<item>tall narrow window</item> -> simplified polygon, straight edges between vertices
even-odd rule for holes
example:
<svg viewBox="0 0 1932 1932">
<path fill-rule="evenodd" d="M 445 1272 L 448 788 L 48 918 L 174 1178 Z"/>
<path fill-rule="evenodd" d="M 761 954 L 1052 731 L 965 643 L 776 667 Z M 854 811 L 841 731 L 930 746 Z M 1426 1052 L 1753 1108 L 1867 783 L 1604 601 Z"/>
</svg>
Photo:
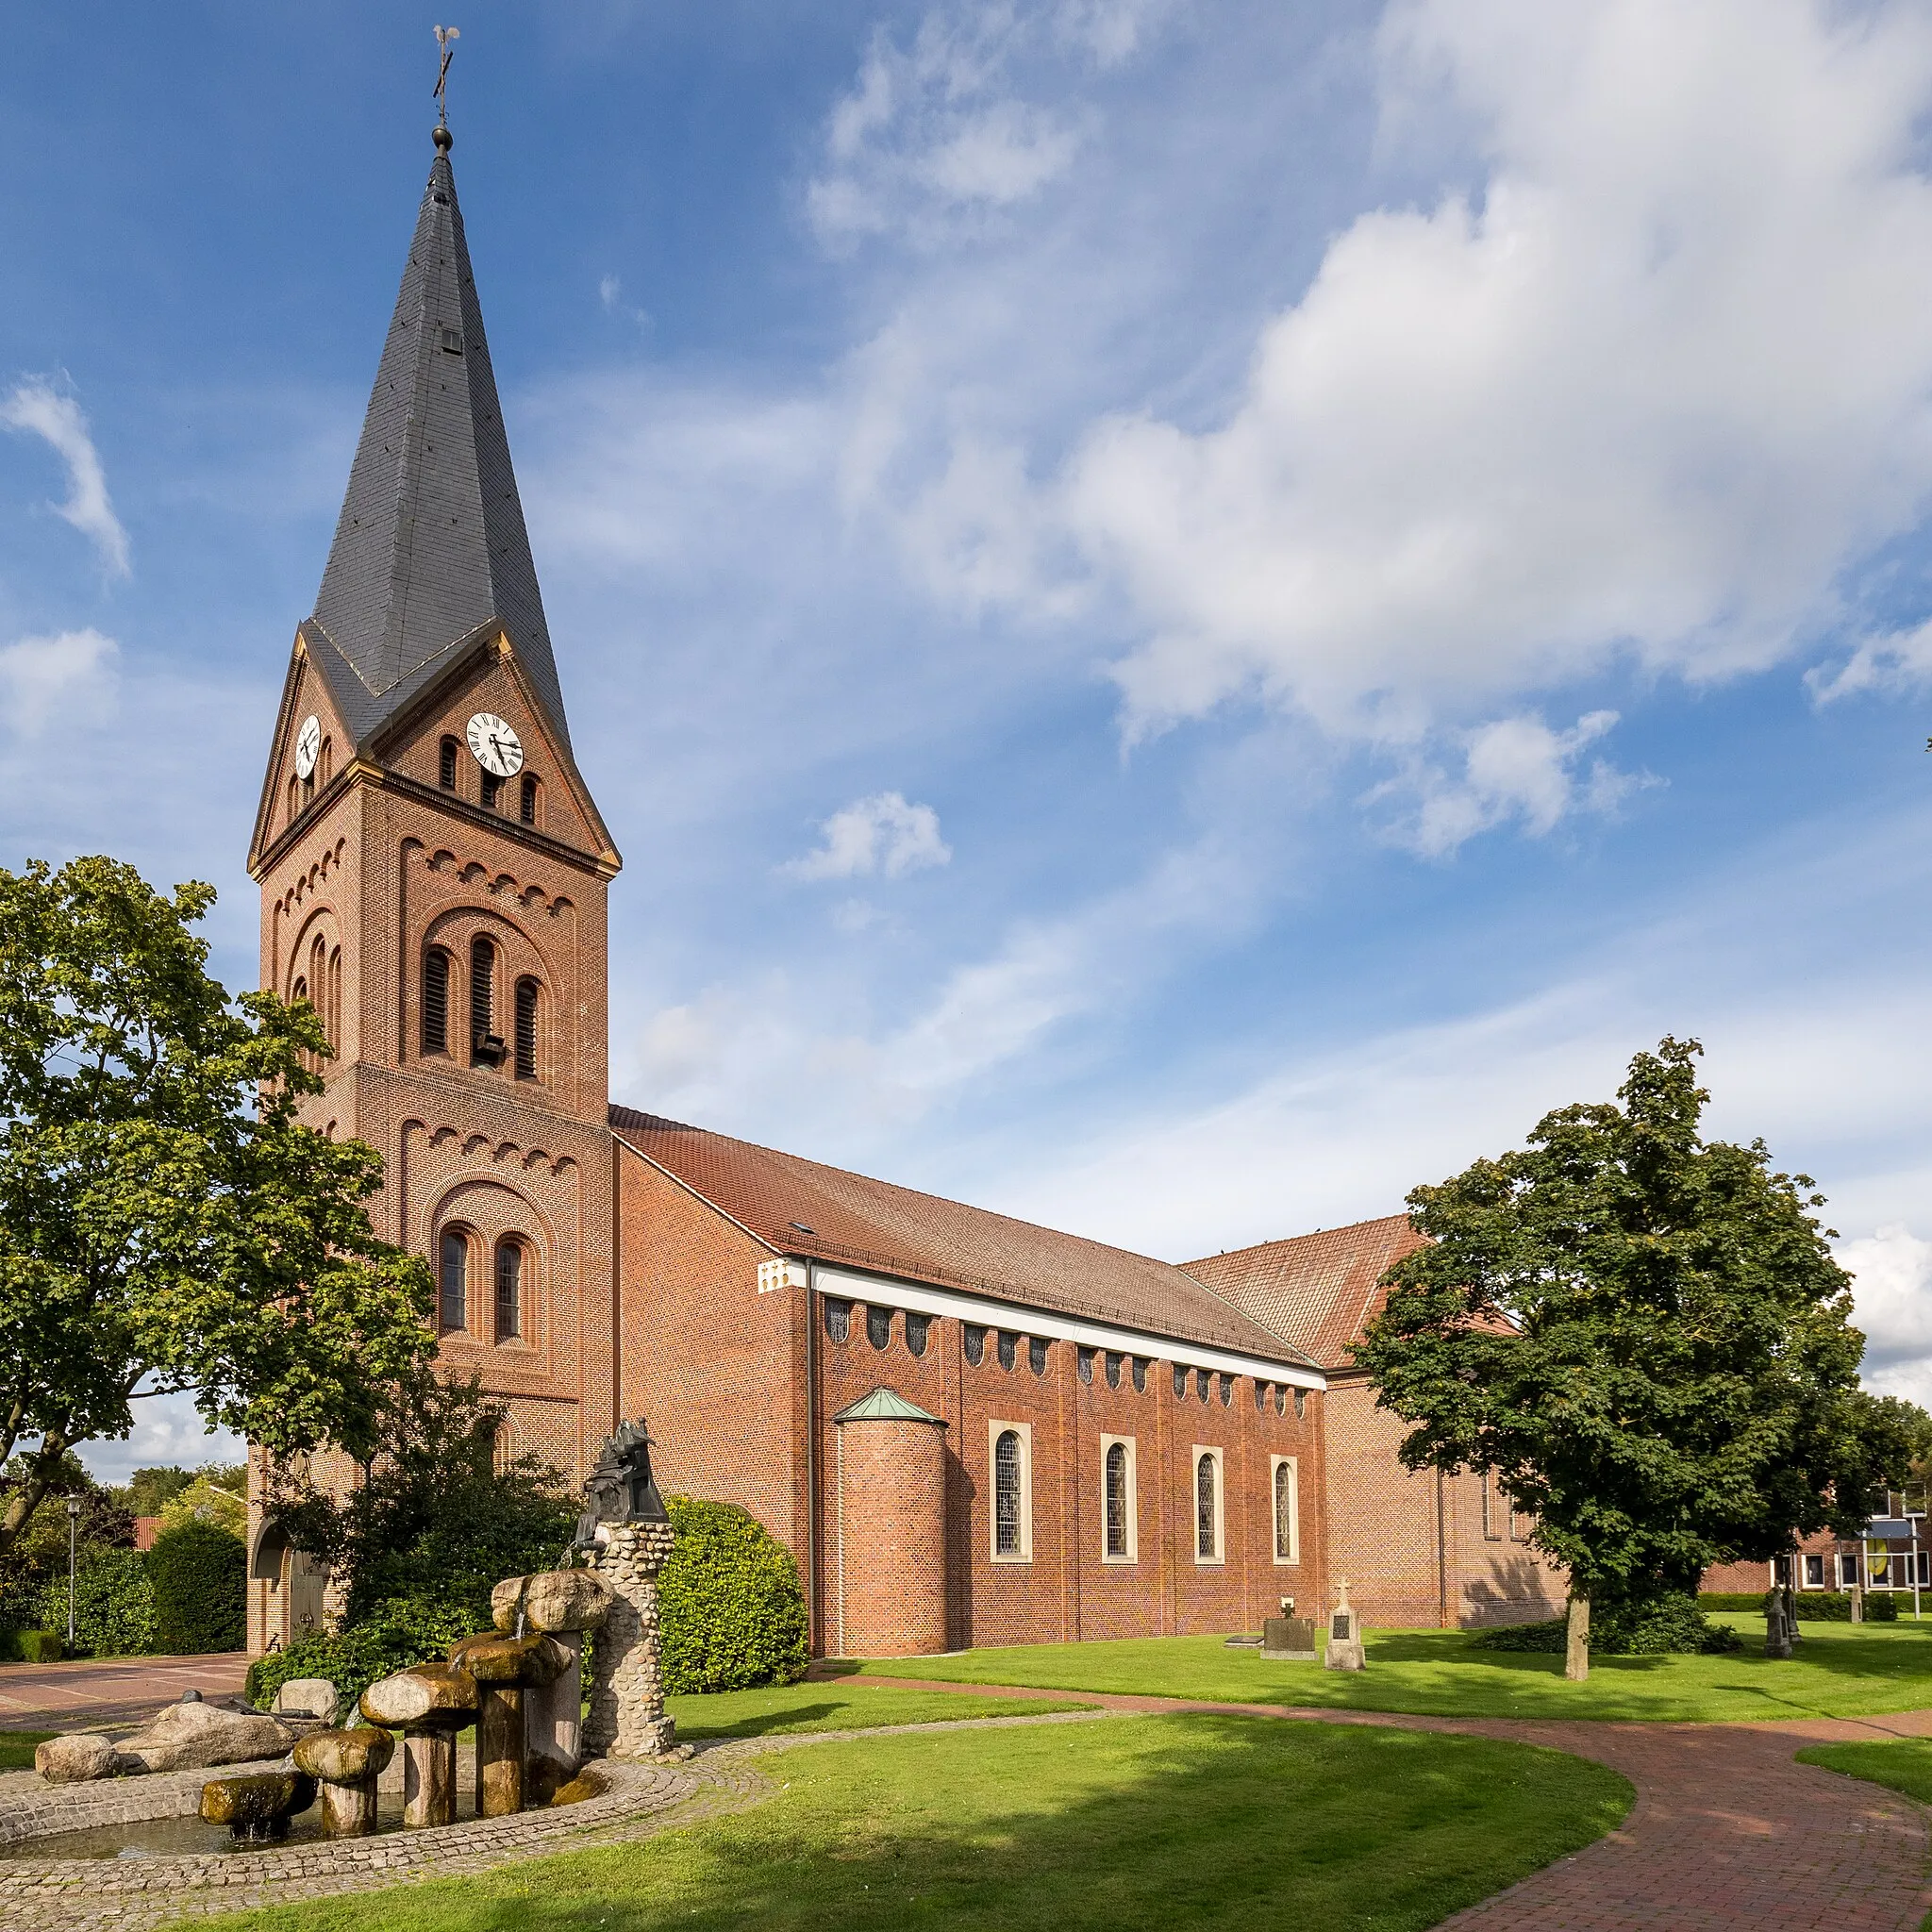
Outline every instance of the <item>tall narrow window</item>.
<svg viewBox="0 0 1932 1932">
<path fill-rule="evenodd" d="M 504 1043 L 494 1030 L 493 984 L 496 950 L 489 940 L 480 937 L 472 941 L 470 994 L 473 1064 L 500 1065 Z"/>
<path fill-rule="evenodd" d="M 525 1254 L 522 1243 L 514 1240 L 504 1240 L 497 1246 L 494 1288 L 495 1339 L 498 1342 L 520 1338 Z"/>
<path fill-rule="evenodd" d="M 319 754 L 317 769 L 319 783 L 325 787 L 328 784 L 332 775 L 333 760 L 332 739 L 324 739 Z"/>
<path fill-rule="evenodd" d="M 874 1349 L 883 1351 L 891 1344 L 893 1310 L 890 1308 L 868 1305 L 866 1315 L 867 1338 Z"/>
<path fill-rule="evenodd" d="M 1211 1377 L 1209 1372 L 1204 1369 L 1196 1369 L 1195 1374 L 1195 1388 L 1198 1400 L 1204 1404 L 1208 1402 Z"/>
<path fill-rule="evenodd" d="M 1481 1517 L 1481 1534 L 1486 1541 L 1502 1541 L 1502 1532 L 1498 1525 L 1498 1506 L 1491 1474 L 1485 1470 L 1480 1479 Z"/>
<path fill-rule="evenodd" d="M 1213 1561 L 1219 1557 L 1219 1473 L 1217 1459 L 1211 1451 L 1201 1451 L 1197 1457 L 1196 1483 L 1197 1558 Z"/>
<path fill-rule="evenodd" d="M 1090 1347 L 1078 1346 L 1076 1350 L 1076 1373 L 1081 1383 L 1091 1385 L 1093 1377 L 1093 1366 L 1095 1351 Z"/>
<path fill-rule="evenodd" d="M 311 997 L 325 1036 L 333 1042 L 329 1010 L 327 956 L 325 941 L 319 933 L 312 941 L 310 952 L 310 974 Z M 311 1058 L 311 1071 L 320 1074 L 325 1062 L 320 1056 Z"/>
<path fill-rule="evenodd" d="M 983 1324 L 962 1324 L 962 1343 L 964 1355 L 969 1364 L 976 1368 L 983 1363 L 987 1332 Z"/>
<path fill-rule="evenodd" d="M 466 1233 L 459 1228 L 445 1229 L 441 1239 L 439 1272 L 439 1322 L 442 1331 L 462 1330 L 467 1326 L 467 1269 L 469 1242 Z"/>
<path fill-rule="evenodd" d="M 1257 1380 L 1254 1384 L 1254 1392 L 1255 1406 L 1257 1412 L 1264 1412 L 1268 1397 L 1268 1386 Z"/>
<path fill-rule="evenodd" d="M 1283 1386 L 1276 1385 L 1274 1391 L 1274 1406 L 1277 1417 L 1285 1415 L 1287 1408 L 1287 1391 Z M 1297 1404 L 1297 1413 L 1300 1414 L 1300 1405 Z"/>
<path fill-rule="evenodd" d="M 520 806 L 520 819 L 523 824 L 533 827 L 539 825 L 539 781 L 534 775 L 525 774 L 521 780 Z"/>
<path fill-rule="evenodd" d="M 1276 1460 L 1274 1476 L 1274 1557 L 1277 1562 L 1292 1562 L 1298 1559 L 1297 1474 L 1293 1461 L 1282 1457 Z"/>
<path fill-rule="evenodd" d="M 1305 1389 L 1298 1387 L 1294 1390 L 1293 1407 L 1296 1420 L 1303 1420 L 1306 1414 L 1307 1393 Z"/>
<path fill-rule="evenodd" d="M 341 947 L 331 949 L 328 964 L 328 1004 L 325 1023 L 331 1044 L 340 1056 L 341 1049 L 341 1016 L 342 963 Z"/>
<path fill-rule="evenodd" d="M 1177 1364 L 1172 1370 L 1174 1393 L 1176 1399 L 1184 1400 L 1187 1392 L 1188 1372 L 1184 1366 Z"/>
<path fill-rule="evenodd" d="M 1126 1444 L 1117 1441 L 1108 1447 L 1105 1461 L 1106 1555 L 1112 1558 L 1126 1558 L 1129 1555 L 1129 1458 Z"/>
<path fill-rule="evenodd" d="M 500 775 L 484 772 L 481 782 L 481 803 L 487 810 L 500 810 L 504 780 Z"/>
<path fill-rule="evenodd" d="M 441 947 L 432 947 L 425 953 L 423 978 L 422 1017 L 422 1049 L 425 1054 L 445 1054 L 448 1049 L 448 1018 L 450 957 Z"/>
<path fill-rule="evenodd" d="M 997 1354 L 1001 1369 L 1011 1372 L 1015 1365 L 1019 1337 L 1012 1332 L 1001 1331 L 997 1339 Z"/>
<path fill-rule="evenodd" d="M 1145 1393 L 1147 1375 L 1151 1363 L 1148 1359 L 1136 1357 L 1132 1361 L 1132 1383 L 1136 1393 Z"/>
<path fill-rule="evenodd" d="M 309 773 L 301 779 L 301 801 L 304 808 L 313 799 L 316 788 L 315 769 L 311 767 Z"/>
<path fill-rule="evenodd" d="M 927 1348 L 931 1317 L 924 1314 L 909 1312 L 905 1316 L 906 1338 L 908 1350 L 915 1357 L 924 1356 Z"/>
<path fill-rule="evenodd" d="M 453 791 L 457 790 L 458 780 L 458 740 L 445 736 L 441 742 L 439 759 L 439 781 L 442 790 Z"/>
<path fill-rule="evenodd" d="M 1024 1478 L 1022 1442 L 1018 1431 L 1009 1428 L 1002 1431 L 996 1439 L 994 1454 L 995 1555 L 1019 1557 L 1024 1554 L 1023 1512 L 1024 1508 Z"/>
<path fill-rule="evenodd" d="M 1047 1366 L 1049 1354 L 1049 1342 L 1040 1338 L 1028 1338 L 1028 1356 L 1030 1371 L 1037 1376 L 1043 1376 Z"/>
<path fill-rule="evenodd" d="M 288 815 L 291 824 L 299 815 L 301 808 L 300 781 L 291 776 L 289 782 L 288 804 Z"/>
<path fill-rule="evenodd" d="M 538 982 L 525 976 L 517 982 L 515 993 L 515 1074 L 517 1078 L 535 1080 L 538 1070 Z"/>
<path fill-rule="evenodd" d="M 1225 1407 L 1231 1404 L 1234 1387 L 1234 1377 L 1224 1374 L 1219 1376 L 1219 1396 L 1222 1406 Z"/>
<path fill-rule="evenodd" d="M 1118 1390 L 1121 1384 L 1124 1357 L 1122 1352 L 1107 1351 L 1105 1358 L 1105 1372 L 1107 1383 L 1109 1388 Z"/>
</svg>

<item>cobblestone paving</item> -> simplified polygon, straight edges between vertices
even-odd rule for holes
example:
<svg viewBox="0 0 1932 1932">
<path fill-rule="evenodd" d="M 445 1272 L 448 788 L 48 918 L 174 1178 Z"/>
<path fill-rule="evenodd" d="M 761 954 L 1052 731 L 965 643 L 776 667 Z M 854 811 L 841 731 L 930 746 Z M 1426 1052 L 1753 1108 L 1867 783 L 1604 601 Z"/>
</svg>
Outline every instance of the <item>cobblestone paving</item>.
<svg viewBox="0 0 1932 1932">
<path fill-rule="evenodd" d="M 1399 1714 L 1078 1693 L 1103 1709 L 1140 1712 L 1196 1710 L 1473 1734 L 1546 1746 L 1606 1764 L 1630 1780 L 1638 1797 L 1621 1828 L 1442 1924 L 1474 1932 L 1806 1932 L 1812 1928 L 1855 1928 L 1855 1932 L 1917 1932 L 1931 1907 L 1932 1811 L 1881 1788 L 1793 1760 L 1807 1743 L 1932 1735 L 1932 1710 L 1867 1719 L 1714 1724 L 1443 1719 Z M 1064 1691 L 868 1676 L 870 1684 L 969 1691 L 1005 1698 L 1065 1696 Z"/>
</svg>

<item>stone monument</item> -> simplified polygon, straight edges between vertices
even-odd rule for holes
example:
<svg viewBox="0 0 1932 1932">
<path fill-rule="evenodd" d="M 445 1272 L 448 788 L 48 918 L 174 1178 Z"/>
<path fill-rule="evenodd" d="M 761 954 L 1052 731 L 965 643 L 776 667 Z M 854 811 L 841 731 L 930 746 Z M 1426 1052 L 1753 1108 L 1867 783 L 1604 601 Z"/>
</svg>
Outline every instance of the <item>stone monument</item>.
<svg viewBox="0 0 1932 1932">
<path fill-rule="evenodd" d="M 1325 1667 L 1331 1670 L 1359 1672 L 1365 1669 L 1365 1658 L 1358 1616 L 1349 1600 L 1349 1582 L 1345 1576 L 1337 1579 L 1338 1603 L 1330 1615 L 1324 1658 Z"/>
<path fill-rule="evenodd" d="M 1260 1656 L 1266 1660 L 1318 1661 L 1314 1619 L 1295 1616 L 1295 1599 L 1290 1595 L 1280 1598 L 1280 1616 L 1264 1619 Z"/>
<path fill-rule="evenodd" d="M 651 1440 L 641 1418 L 636 1425 L 626 1423 L 606 1442 L 585 1483 L 586 1507 L 579 1521 L 575 1547 L 590 1553 L 592 1566 L 611 1589 L 611 1602 L 593 1641 L 591 1690 L 581 1743 L 584 1757 L 658 1757 L 673 1750 L 675 1722 L 664 1713 L 659 1648 L 657 1578 L 674 1541 L 674 1532 L 651 1473 Z"/>
<path fill-rule="evenodd" d="M 1774 1587 L 1767 1594 L 1765 1607 L 1766 1627 L 1764 1654 L 1769 1660 L 1789 1660 L 1792 1655 L 1792 1618 L 1782 1589 Z"/>
</svg>

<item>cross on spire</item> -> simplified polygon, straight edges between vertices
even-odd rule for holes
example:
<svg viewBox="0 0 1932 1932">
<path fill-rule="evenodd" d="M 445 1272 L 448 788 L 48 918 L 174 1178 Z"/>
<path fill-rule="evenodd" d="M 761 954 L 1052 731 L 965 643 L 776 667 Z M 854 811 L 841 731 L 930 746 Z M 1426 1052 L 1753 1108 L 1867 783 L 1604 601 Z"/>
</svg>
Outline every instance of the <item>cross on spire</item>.
<svg viewBox="0 0 1932 1932">
<path fill-rule="evenodd" d="M 460 38 L 459 28 L 436 25 L 433 30 L 440 48 L 439 78 L 433 91 L 433 97 L 439 104 L 439 128 L 447 128 L 447 108 L 446 89 L 447 77 L 454 52 L 454 42 Z"/>
</svg>

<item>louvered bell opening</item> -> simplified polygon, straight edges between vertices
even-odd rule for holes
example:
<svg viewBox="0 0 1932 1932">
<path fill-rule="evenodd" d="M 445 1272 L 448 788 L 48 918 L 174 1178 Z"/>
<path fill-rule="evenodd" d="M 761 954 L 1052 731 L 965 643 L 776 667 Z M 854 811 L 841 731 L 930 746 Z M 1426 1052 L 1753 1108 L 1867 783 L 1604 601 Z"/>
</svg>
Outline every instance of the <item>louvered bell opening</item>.
<svg viewBox="0 0 1932 1932">
<path fill-rule="evenodd" d="M 533 1080 L 538 1077 L 537 1052 L 538 988 L 534 980 L 526 978 L 519 981 L 516 989 L 514 1030 L 515 1074 L 517 1078 Z"/>
<path fill-rule="evenodd" d="M 494 1012 L 493 992 L 495 951 L 488 940 L 478 939 L 473 943 L 471 968 L 472 1064 L 500 1066 L 504 1056 L 504 1041 L 493 1030 Z"/>
<path fill-rule="evenodd" d="M 425 1054 L 443 1054 L 447 1052 L 449 956 L 440 948 L 431 948 L 425 958 L 423 983 L 422 1046 Z"/>
</svg>

